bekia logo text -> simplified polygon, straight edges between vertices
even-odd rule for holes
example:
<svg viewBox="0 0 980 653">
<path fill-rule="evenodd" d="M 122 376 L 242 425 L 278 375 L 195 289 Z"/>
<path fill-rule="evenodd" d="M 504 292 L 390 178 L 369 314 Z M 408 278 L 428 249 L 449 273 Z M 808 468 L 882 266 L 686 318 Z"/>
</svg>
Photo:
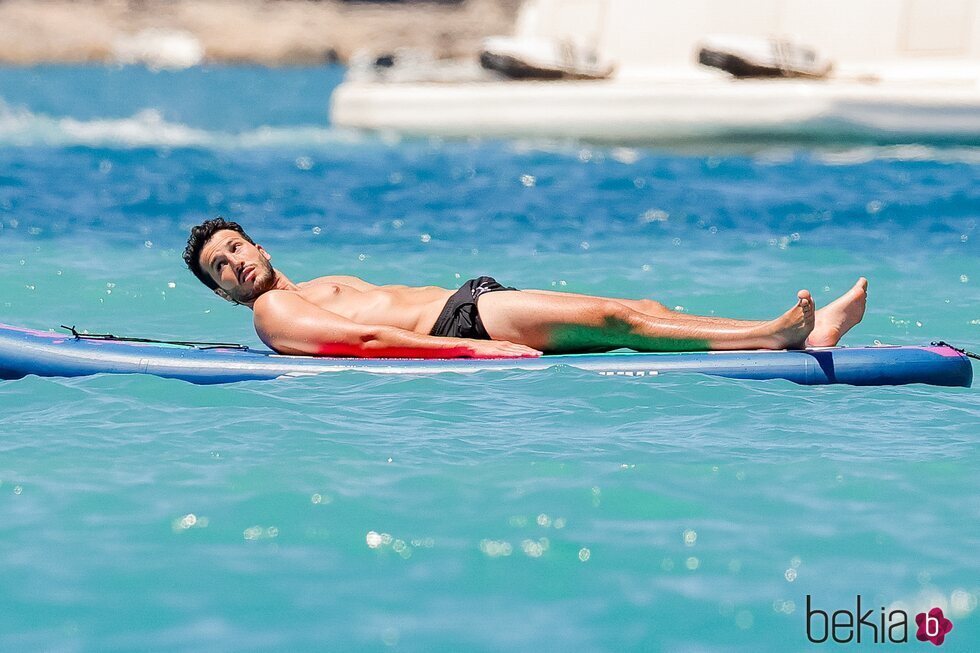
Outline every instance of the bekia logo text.
<svg viewBox="0 0 980 653">
<path fill-rule="evenodd" d="M 821 644 L 831 640 L 837 643 L 908 643 L 909 615 L 905 610 L 898 609 L 888 610 L 884 607 L 865 609 L 861 595 L 856 595 L 855 610 L 840 609 L 830 612 L 813 606 L 812 597 L 808 594 L 806 598 L 806 633 L 810 643 Z M 930 642 L 939 647 L 953 627 L 952 622 L 945 617 L 941 608 L 935 607 L 926 612 L 915 614 L 916 639 L 923 642 Z"/>
</svg>

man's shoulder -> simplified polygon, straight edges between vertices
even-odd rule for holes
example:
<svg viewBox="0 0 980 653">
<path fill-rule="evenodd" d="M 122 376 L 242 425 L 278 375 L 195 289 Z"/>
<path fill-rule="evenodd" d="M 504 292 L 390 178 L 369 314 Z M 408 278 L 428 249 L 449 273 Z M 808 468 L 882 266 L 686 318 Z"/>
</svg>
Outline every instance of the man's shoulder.
<svg viewBox="0 0 980 653">
<path fill-rule="evenodd" d="M 293 307 L 299 302 L 306 302 L 299 293 L 293 290 L 277 289 L 271 289 L 259 296 L 255 301 L 253 305 L 253 310 L 256 316 L 262 315 L 273 314 Z"/>
</svg>

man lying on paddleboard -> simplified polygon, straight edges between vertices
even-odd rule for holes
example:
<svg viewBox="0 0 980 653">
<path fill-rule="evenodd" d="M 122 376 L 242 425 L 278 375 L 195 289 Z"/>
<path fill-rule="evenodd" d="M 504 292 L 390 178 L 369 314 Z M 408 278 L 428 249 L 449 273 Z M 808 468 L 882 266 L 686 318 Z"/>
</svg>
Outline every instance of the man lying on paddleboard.
<svg viewBox="0 0 980 653">
<path fill-rule="evenodd" d="M 798 349 L 808 346 L 832 346 L 864 316 L 868 281 L 861 277 L 847 293 L 818 311 L 808 290 L 799 290 L 795 305 L 774 320 L 751 321 L 695 316 L 674 312 L 656 301 L 606 298 L 572 293 L 506 288 L 490 277 L 473 278 L 456 291 L 430 286 L 374 285 L 352 276 L 327 276 L 296 284 L 272 266 L 270 253 L 251 239 L 239 224 L 216 217 L 193 228 L 183 257 L 191 271 L 220 297 L 252 308 L 255 331 L 264 343 L 281 354 L 336 356 L 436 358 L 469 357 L 528 357 L 542 354 L 601 352 L 621 348 L 650 351 L 740 350 L 749 349 Z"/>
</svg>

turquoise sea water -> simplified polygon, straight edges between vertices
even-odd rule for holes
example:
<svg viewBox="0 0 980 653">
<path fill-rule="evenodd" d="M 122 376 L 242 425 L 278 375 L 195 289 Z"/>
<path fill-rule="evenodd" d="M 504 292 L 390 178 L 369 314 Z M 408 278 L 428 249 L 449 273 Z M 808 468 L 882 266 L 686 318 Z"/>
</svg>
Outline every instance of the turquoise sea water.
<svg viewBox="0 0 980 653">
<path fill-rule="evenodd" d="M 806 596 L 820 609 L 901 608 L 912 613 L 939 605 L 955 625 L 940 651 L 976 650 L 980 585 L 980 403 L 976 389 L 811 387 L 682 375 L 628 380 L 559 370 L 401 379 L 357 374 L 203 387 L 146 376 L 0 381 L 0 651 L 406 650 L 411 651 L 809 651 L 834 646 L 806 641 Z M 188 226 L 217 213 L 240 220 L 294 281 L 328 273 L 357 274 L 372 282 L 455 285 L 486 273 L 512 285 L 656 299 L 691 312 L 760 319 L 783 311 L 803 286 L 824 304 L 864 274 L 872 280 L 868 315 L 845 342 L 919 344 L 938 339 L 980 349 L 980 149 L 898 145 L 656 149 L 596 148 L 574 143 L 398 141 L 330 128 L 325 106 L 343 70 L 231 68 L 156 74 L 137 68 L 0 68 L 0 322 L 44 330 L 68 323 L 97 332 L 257 343 L 246 311 L 215 299 L 183 269 L 180 254 Z M 911 627 L 909 650 L 932 650 Z"/>
</svg>

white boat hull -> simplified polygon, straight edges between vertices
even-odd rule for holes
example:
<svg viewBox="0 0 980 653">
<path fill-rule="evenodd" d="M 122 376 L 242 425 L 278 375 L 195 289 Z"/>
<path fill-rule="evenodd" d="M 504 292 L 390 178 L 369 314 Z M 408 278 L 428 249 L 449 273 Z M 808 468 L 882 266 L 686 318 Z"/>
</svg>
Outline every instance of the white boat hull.
<svg viewBox="0 0 980 653">
<path fill-rule="evenodd" d="M 332 120 L 337 126 L 393 131 L 409 135 L 568 138 L 605 142 L 649 142 L 736 136 L 874 136 L 890 139 L 918 137 L 980 140 L 980 84 L 956 83 L 765 80 L 735 80 L 711 78 L 686 81 L 643 79 L 575 82 L 487 82 L 463 84 L 414 83 L 388 84 L 366 82 L 341 84 L 332 97 Z"/>
</svg>

